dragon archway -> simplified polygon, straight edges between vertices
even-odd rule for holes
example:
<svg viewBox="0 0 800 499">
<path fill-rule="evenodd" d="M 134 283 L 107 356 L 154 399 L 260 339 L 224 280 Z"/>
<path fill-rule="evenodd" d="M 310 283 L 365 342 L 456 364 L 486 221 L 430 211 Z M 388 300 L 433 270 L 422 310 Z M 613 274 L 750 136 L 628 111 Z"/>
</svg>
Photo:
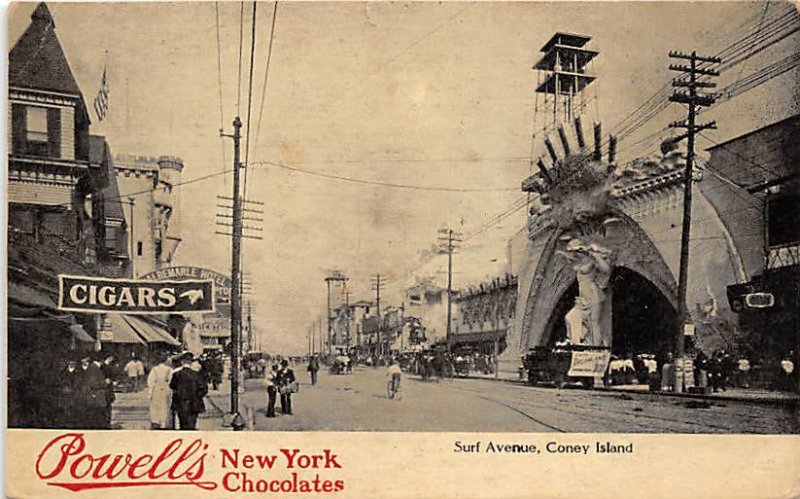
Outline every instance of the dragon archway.
<svg viewBox="0 0 800 499">
<path fill-rule="evenodd" d="M 623 287 L 615 291 L 608 281 L 619 272 L 630 272 L 654 290 L 661 315 L 652 320 L 674 322 L 677 318 L 668 309 L 677 309 L 677 278 L 682 200 L 683 156 L 672 143 L 663 143 L 660 157 L 633 160 L 624 166 L 615 164 L 616 139 L 601 140 L 599 125 L 595 127 L 593 151 L 585 144 L 579 120 L 575 122 L 577 143 L 570 144 L 563 128 L 558 130 L 562 154 L 560 158 L 555 144 L 545 139 L 550 161 L 538 160 L 539 172 L 523 181 L 523 190 L 539 195 L 533 198 L 527 232 L 523 231 L 509 246 L 513 270 L 519 277 L 519 295 L 515 322 L 507 339 L 509 347 L 503 357 L 515 357 L 533 346 L 545 345 L 551 340 L 554 324 L 569 314 L 573 341 L 610 348 L 613 342 L 612 309 L 615 293 L 626 293 Z M 696 189 L 694 209 L 698 223 L 693 224 L 687 305 L 693 320 L 710 349 L 730 341 L 726 336 L 725 286 L 741 279 L 744 274 L 738 252 L 714 209 Z M 564 295 L 577 297 L 573 307 L 565 312 Z M 606 155 L 600 152 L 607 142 Z"/>
</svg>

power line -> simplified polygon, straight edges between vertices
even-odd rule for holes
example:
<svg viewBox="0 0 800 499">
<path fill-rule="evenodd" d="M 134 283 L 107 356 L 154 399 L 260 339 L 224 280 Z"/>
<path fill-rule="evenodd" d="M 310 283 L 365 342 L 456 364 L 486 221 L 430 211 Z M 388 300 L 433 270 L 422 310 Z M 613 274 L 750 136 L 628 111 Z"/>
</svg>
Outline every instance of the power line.
<svg viewBox="0 0 800 499">
<path fill-rule="evenodd" d="M 433 29 L 390 58 L 384 63 L 384 67 L 391 65 L 394 61 L 406 53 L 426 39 L 434 34 L 473 5 L 470 3 L 460 9 L 454 14 L 439 24 Z"/>
<path fill-rule="evenodd" d="M 222 175 L 224 175 L 232 172 L 234 170 L 231 169 L 213 173 L 184 181 L 178 182 L 172 185 L 172 189 L 179 187 L 199 182 Z M 153 189 L 147 189 L 138 191 L 108 198 L 104 198 L 104 201 L 118 201 L 122 203 L 122 199 L 152 193 Z M 63 206 L 68 207 L 73 206 L 72 201 L 67 203 L 62 203 L 47 206 L 58 207 Z"/>
<path fill-rule="evenodd" d="M 252 93 L 256 39 L 257 2 L 254 1 L 252 11 L 251 47 L 250 48 L 250 60 L 248 84 L 247 126 L 245 152 L 245 164 L 243 184 L 243 198 L 247 200 L 247 185 L 249 165 L 249 153 L 251 138 L 251 133 Z"/>
<path fill-rule="evenodd" d="M 261 105 L 257 124 L 256 137 L 254 147 L 254 155 L 255 157 L 258 146 L 262 121 L 266 98 L 266 93 L 271 59 L 276 21 L 278 2 L 275 1 L 272 15 L 272 19 L 269 40 L 267 57 L 265 67 L 265 72 L 261 96 Z"/>
<path fill-rule="evenodd" d="M 253 162 L 253 165 L 269 165 L 296 172 L 330 179 L 350 182 L 360 184 L 394 188 L 400 188 L 424 191 L 455 192 L 489 192 L 518 191 L 519 187 L 507 188 L 465 188 L 445 187 L 419 186 L 407 184 L 402 184 L 378 181 L 373 181 L 324 173 L 316 171 L 302 169 L 289 166 L 285 164 L 269 161 Z"/>
<path fill-rule="evenodd" d="M 216 33 L 217 55 L 218 82 L 219 94 L 220 127 L 221 132 L 224 128 L 224 117 L 223 94 L 222 71 L 221 43 L 219 13 L 219 2 L 215 1 L 214 5 L 215 9 Z M 226 151 L 223 138 L 224 137 L 220 136 L 220 141 L 223 163 L 223 169 L 227 162 Z"/>
</svg>

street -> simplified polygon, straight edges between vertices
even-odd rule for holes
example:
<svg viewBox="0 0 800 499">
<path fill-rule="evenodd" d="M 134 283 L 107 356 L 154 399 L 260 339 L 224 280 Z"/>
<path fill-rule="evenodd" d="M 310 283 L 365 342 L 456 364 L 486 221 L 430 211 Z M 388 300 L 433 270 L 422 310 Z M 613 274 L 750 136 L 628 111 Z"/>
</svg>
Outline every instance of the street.
<svg viewBox="0 0 800 499">
<path fill-rule="evenodd" d="M 317 386 L 310 386 L 306 373 L 298 365 L 297 374 L 302 383 L 300 392 L 293 396 L 293 416 L 265 417 L 266 393 L 261 379 L 246 380 L 242 402 L 248 407 L 255 408 L 255 430 L 282 431 L 440 431 L 463 432 L 607 432 L 630 433 L 731 433 L 791 434 L 800 432 L 800 416 L 796 408 L 733 401 L 701 400 L 656 395 L 577 390 L 557 390 L 489 380 L 459 379 L 423 382 L 416 376 L 404 375 L 398 400 L 386 397 L 384 369 L 357 367 L 353 375 L 332 375 L 321 370 Z M 228 396 L 213 393 L 212 400 L 222 411 L 228 408 Z"/>
</svg>

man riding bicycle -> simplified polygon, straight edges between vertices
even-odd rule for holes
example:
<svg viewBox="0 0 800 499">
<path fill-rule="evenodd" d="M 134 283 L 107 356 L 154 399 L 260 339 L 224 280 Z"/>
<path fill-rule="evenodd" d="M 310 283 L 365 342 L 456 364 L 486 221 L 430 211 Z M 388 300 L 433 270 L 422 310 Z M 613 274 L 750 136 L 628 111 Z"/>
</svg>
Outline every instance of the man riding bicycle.
<svg viewBox="0 0 800 499">
<path fill-rule="evenodd" d="M 387 386 L 390 399 L 393 398 L 395 393 L 399 391 L 402 374 L 400 367 L 396 360 L 392 359 L 388 368 L 386 372 L 386 377 L 390 378 Z"/>
</svg>

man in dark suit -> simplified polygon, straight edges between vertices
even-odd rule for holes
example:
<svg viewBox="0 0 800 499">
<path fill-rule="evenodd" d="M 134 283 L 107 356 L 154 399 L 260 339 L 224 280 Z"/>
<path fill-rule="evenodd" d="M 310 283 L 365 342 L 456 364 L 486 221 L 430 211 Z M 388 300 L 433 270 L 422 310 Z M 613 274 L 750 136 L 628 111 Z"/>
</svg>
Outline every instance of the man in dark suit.
<svg viewBox="0 0 800 499">
<path fill-rule="evenodd" d="M 112 406 L 116 398 L 114 391 L 114 382 L 117 377 L 114 355 L 106 354 L 100 367 L 106 380 L 106 403 L 104 417 L 106 421 L 107 427 L 111 428 Z"/>
<path fill-rule="evenodd" d="M 107 380 L 101 368 L 103 357 L 102 352 L 92 352 L 90 356 L 82 359 L 82 373 L 80 377 L 79 390 L 83 411 L 80 426 L 90 429 L 110 429 L 107 417 L 108 412 L 107 387 Z"/>
<path fill-rule="evenodd" d="M 60 374 L 61 386 L 60 408 L 62 412 L 62 418 L 60 426 L 63 428 L 79 428 L 78 421 L 80 420 L 82 409 L 80 397 L 80 388 L 82 372 L 81 368 L 79 364 L 79 360 L 75 354 L 71 354 L 66 366 Z"/>
<path fill-rule="evenodd" d="M 174 371 L 169 386 L 173 390 L 172 405 L 172 410 L 177 413 L 180 426 L 179 430 L 196 430 L 198 415 L 206 410 L 203 399 L 207 392 L 207 386 L 204 376 L 192 368 L 194 356 L 188 352 L 180 357 L 181 366 Z"/>
<path fill-rule="evenodd" d="M 281 363 L 281 368 L 278 373 L 278 384 L 280 388 L 281 412 L 287 415 L 293 415 L 292 409 L 291 400 L 292 387 L 296 380 L 294 372 L 289 366 L 288 362 L 285 358 Z"/>
</svg>

